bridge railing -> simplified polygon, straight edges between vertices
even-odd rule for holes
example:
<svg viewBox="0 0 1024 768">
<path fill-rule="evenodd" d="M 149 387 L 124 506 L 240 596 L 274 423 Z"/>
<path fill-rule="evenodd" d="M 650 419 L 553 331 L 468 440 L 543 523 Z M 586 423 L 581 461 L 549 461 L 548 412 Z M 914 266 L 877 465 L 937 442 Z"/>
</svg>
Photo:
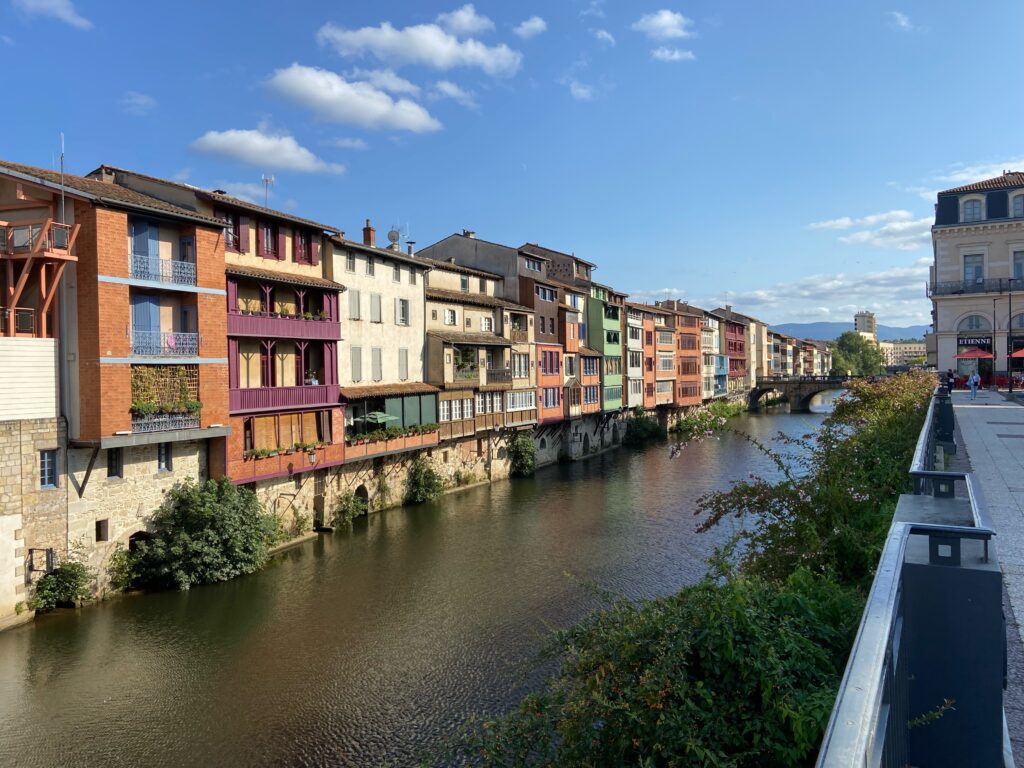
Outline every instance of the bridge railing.
<svg viewBox="0 0 1024 768">
<path fill-rule="evenodd" d="M 910 474 L 914 479 L 914 495 L 901 495 L 818 757 L 817 768 L 856 766 L 898 768 L 908 765 L 1004 765 L 1002 691 L 1005 684 L 1005 623 L 1002 616 L 1002 583 L 1000 569 L 990 550 L 994 534 L 983 493 L 971 472 L 935 469 L 942 455 L 940 413 L 945 406 L 943 389 L 933 397 L 919 438 Z M 962 482 L 963 493 L 955 499 L 952 492 L 956 481 Z"/>
</svg>

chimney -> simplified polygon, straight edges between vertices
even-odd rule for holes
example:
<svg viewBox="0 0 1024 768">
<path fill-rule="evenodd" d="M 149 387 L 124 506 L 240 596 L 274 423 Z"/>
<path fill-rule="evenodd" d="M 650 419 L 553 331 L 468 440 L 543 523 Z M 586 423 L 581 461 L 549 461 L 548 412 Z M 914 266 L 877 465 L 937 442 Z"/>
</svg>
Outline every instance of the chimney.
<svg viewBox="0 0 1024 768">
<path fill-rule="evenodd" d="M 449 257 L 447 261 L 449 263 L 454 265 L 456 262 L 455 257 Z"/>
<path fill-rule="evenodd" d="M 732 305 L 726 303 L 725 308 L 726 311 L 731 313 L 732 309 Z"/>
<path fill-rule="evenodd" d="M 371 247 L 375 247 L 375 230 L 371 225 L 370 219 L 366 219 L 366 224 L 363 229 L 363 244 Z"/>
<path fill-rule="evenodd" d="M 415 241 L 409 240 L 407 242 L 407 252 L 410 257 L 414 255 L 414 249 Z"/>
<path fill-rule="evenodd" d="M 475 231 L 466 229 L 463 229 L 462 235 L 469 239 L 475 239 L 476 235 Z"/>
</svg>

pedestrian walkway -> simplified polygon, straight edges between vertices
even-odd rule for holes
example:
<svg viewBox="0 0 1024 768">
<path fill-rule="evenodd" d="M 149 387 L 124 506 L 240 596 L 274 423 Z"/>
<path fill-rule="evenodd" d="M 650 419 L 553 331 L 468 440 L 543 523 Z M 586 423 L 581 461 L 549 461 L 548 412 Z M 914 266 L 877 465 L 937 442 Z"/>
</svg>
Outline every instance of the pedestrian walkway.
<svg viewBox="0 0 1024 768">
<path fill-rule="evenodd" d="M 1004 576 L 1008 645 L 1008 684 L 1004 702 L 1008 728 L 1015 756 L 1024 755 L 1024 640 L 1017 617 L 1024 617 L 1024 406 L 1007 401 L 1001 392 L 979 391 L 976 400 L 971 402 L 969 392 L 955 391 L 953 400 L 957 432 L 958 453 L 953 460 L 958 466 L 967 461 L 982 490 L 996 535 L 996 549 Z"/>
</svg>

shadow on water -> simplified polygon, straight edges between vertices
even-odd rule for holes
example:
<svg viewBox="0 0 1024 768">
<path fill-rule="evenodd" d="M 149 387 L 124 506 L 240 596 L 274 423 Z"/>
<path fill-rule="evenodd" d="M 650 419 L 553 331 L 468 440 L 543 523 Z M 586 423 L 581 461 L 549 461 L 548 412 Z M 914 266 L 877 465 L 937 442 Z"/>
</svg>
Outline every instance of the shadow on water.
<svg viewBox="0 0 1024 768">
<path fill-rule="evenodd" d="M 386 511 L 357 521 L 351 528 L 287 551 L 260 575 L 189 591 L 116 599 L 90 608 L 40 618 L 36 623 L 0 635 L 0 764 L 24 766 L 349 765 L 411 764 L 417 752 L 456 728 L 472 712 L 497 712 L 511 705 L 539 675 L 529 664 L 550 626 L 565 626 L 599 605 L 586 581 L 634 599 L 670 593 L 702 576 L 707 555 L 732 532 L 732 523 L 707 534 L 695 534 L 694 504 L 698 497 L 748 474 L 774 472 L 770 462 L 739 436 L 689 446 L 672 461 L 665 445 L 638 452 L 620 450 L 583 462 L 546 467 L 532 479 L 500 482 L 451 495 L 434 504 Z M 822 415 L 761 413 L 738 417 L 731 424 L 761 439 L 812 432 Z"/>
</svg>

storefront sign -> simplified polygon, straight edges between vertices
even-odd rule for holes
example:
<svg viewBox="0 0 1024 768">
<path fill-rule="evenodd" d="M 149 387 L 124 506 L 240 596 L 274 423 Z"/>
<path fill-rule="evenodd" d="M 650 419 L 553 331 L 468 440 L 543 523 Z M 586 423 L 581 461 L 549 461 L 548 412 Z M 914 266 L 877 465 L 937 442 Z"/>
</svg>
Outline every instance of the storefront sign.
<svg viewBox="0 0 1024 768">
<path fill-rule="evenodd" d="M 992 340 L 991 336 L 968 337 L 962 336 L 958 336 L 957 341 L 958 346 L 991 346 Z"/>
</svg>

